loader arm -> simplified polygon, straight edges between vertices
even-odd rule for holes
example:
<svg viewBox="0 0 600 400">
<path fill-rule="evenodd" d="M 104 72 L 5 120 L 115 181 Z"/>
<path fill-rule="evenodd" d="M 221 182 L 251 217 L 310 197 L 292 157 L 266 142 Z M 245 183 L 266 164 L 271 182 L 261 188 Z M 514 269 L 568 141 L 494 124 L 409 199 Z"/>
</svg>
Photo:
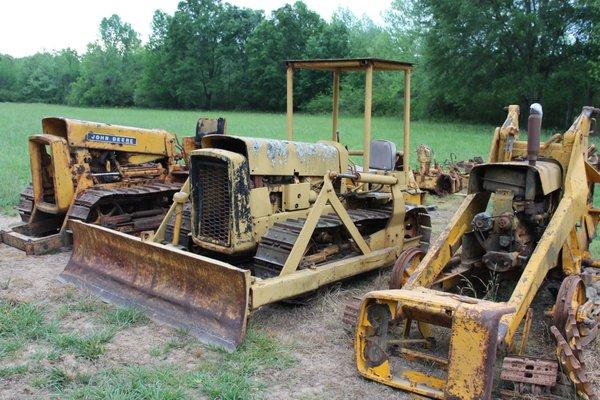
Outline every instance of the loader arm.
<svg viewBox="0 0 600 400">
<path fill-rule="evenodd" d="M 565 191 L 559 204 L 535 249 L 520 278 L 507 304 L 516 308 L 516 313 L 504 315 L 501 320 L 499 328 L 499 344 L 510 348 L 516 331 L 519 325 L 545 278 L 549 270 L 556 266 L 559 258 L 560 251 L 565 243 L 571 231 L 581 219 L 587 210 L 587 196 L 589 191 L 584 160 L 581 145 L 581 141 L 576 138 L 573 143 L 567 173 L 564 180 Z M 569 271 L 574 274 L 580 271 Z"/>
<path fill-rule="evenodd" d="M 410 277 L 404 287 L 407 289 L 418 287 L 427 287 L 431 286 L 450 260 L 456 251 L 460 246 L 461 238 L 470 227 L 470 223 L 474 215 L 484 210 L 489 198 L 489 193 L 483 192 L 479 192 L 467 196 L 447 226 L 441 234 L 436 242 L 432 246 L 415 271 Z"/>
</svg>

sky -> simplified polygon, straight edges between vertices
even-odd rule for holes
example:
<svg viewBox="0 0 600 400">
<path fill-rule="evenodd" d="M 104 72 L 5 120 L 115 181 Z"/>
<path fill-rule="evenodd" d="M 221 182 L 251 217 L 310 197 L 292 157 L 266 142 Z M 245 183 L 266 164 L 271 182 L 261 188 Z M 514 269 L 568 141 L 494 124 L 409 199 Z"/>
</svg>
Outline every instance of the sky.
<svg viewBox="0 0 600 400">
<path fill-rule="evenodd" d="M 43 50 L 51 51 L 68 47 L 76 49 L 80 53 L 84 52 L 87 44 L 98 39 L 98 29 L 101 19 L 116 13 L 126 22 L 130 23 L 145 41 L 150 33 L 152 16 L 156 8 L 171 14 L 176 10 L 179 0 L 4 0 L 0 17 L 0 54 L 8 54 L 15 57 L 27 56 Z M 365 15 L 377 23 L 383 23 L 382 12 L 389 8 L 392 0 L 303 0 L 309 8 L 319 13 L 324 19 L 329 20 L 334 11 L 341 7 L 347 8 L 359 17 Z M 274 9 L 276 9 L 293 0 L 228 0 L 227 2 L 240 6 L 265 10 L 267 16 Z"/>
</svg>

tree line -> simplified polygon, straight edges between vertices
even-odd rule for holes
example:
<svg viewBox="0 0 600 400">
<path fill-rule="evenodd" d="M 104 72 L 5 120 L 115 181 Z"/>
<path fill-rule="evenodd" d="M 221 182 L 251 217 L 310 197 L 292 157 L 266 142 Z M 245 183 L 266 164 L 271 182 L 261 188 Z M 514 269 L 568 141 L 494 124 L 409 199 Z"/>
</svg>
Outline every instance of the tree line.
<svg viewBox="0 0 600 400">
<path fill-rule="evenodd" d="M 0 54 L 0 101 L 41 102 L 93 106 L 223 109 L 282 111 L 285 107 L 285 60 L 308 58 L 377 57 L 416 62 L 412 88 L 414 117 L 419 118 L 444 118 L 496 122 L 503 116 L 502 108 L 509 103 L 517 103 L 524 107 L 537 100 L 545 106 L 545 121 L 556 126 L 566 126 L 582 105 L 598 104 L 600 76 L 600 0 L 489 0 L 484 2 L 471 0 L 394 0 L 384 17 L 386 23 L 381 26 L 365 17 L 360 18 L 341 8 L 328 22 L 300 1 L 283 6 L 266 16 L 263 11 L 240 7 L 218 0 L 182 0 L 172 15 L 156 10 L 152 22 L 152 32 L 147 43 L 142 45 L 139 34 L 117 15 L 104 18 L 99 27 L 99 40 L 89 44 L 82 55 L 71 49 L 39 53 L 22 59 Z M 295 75 L 295 107 L 306 112 L 330 112 L 331 77 L 327 73 L 302 71 Z M 375 77 L 373 110 L 376 114 L 397 115 L 402 111 L 402 78 L 401 74 L 377 73 Z M 363 77 L 359 74 L 346 74 L 342 76 L 340 105 L 343 113 L 361 113 L 363 105 Z"/>
</svg>

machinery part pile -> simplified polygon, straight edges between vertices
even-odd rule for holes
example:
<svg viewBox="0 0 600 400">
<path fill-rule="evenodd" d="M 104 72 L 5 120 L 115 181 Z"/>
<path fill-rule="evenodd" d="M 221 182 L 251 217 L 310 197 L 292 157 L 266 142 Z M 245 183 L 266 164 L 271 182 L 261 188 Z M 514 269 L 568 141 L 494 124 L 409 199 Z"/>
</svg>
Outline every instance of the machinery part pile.
<svg viewBox="0 0 600 400">
<path fill-rule="evenodd" d="M 514 390 L 502 390 L 501 393 L 504 399 L 527 398 L 533 396 L 537 399 L 543 400 L 556 398 L 550 392 L 551 388 L 556 385 L 558 369 L 558 363 L 554 361 L 517 356 L 505 357 L 502 364 L 502 368 L 500 376 L 502 380 L 512 382 L 514 386 Z"/>
<path fill-rule="evenodd" d="M 476 165 L 483 163 L 482 157 L 476 157 L 467 161 L 456 161 L 454 153 L 451 153 L 450 160 L 446 160 L 443 166 L 434 160 L 434 151 L 428 146 L 422 144 L 417 147 L 417 156 L 420 166 L 419 171 L 414 171 L 415 179 L 421 189 L 429 191 L 441 196 L 455 193 L 467 186 L 470 170 Z"/>
</svg>

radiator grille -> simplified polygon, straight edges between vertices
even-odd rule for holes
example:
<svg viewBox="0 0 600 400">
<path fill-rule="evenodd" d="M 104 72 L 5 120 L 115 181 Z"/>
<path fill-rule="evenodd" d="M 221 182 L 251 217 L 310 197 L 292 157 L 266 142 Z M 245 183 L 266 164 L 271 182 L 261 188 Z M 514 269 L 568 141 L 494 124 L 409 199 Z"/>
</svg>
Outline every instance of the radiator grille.
<svg viewBox="0 0 600 400">
<path fill-rule="evenodd" d="M 223 246 L 230 246 L 231 195 L 228 174 L 228 162 L 210 157 L 197 157 L 193 157 L 193 185 L 192 189 L 195 212 L 195 230 L 200 239 Z"/>
</svg>

